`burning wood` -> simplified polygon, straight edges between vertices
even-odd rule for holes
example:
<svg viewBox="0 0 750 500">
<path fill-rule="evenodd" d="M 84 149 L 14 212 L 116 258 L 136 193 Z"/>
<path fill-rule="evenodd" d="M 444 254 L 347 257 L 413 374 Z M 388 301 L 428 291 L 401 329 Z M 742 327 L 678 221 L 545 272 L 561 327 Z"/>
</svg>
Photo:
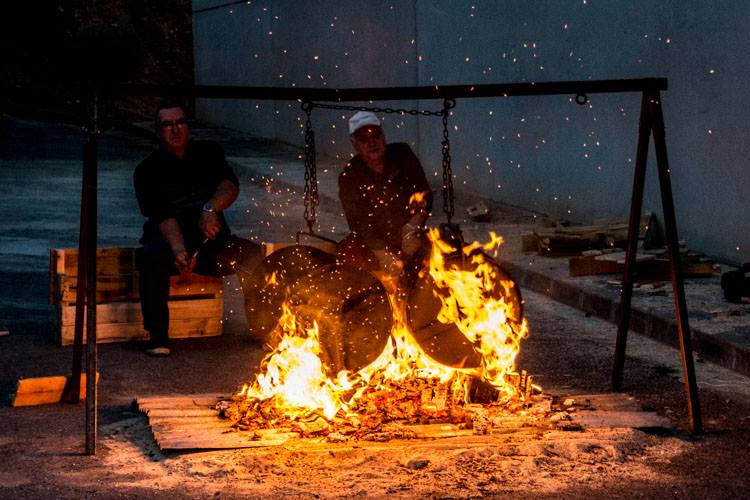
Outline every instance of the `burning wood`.
<svg viewBox="0 0 750 500">
<path fill-rule="evenodd" d="M 368 441 L 380 441 L 456 435 L 463 431 L 467 434 L 484 434 L 507 426 L 511 421 L 515 427 L 522 422 L 541 421 L 550 414 L 551 398 L 531 393 L 531 384 L 512 399 L 503 398 L 488 404 L 465 403 L 464 384 L 447 385 L 436 380 L 412 379 L 397 382 L 380 380 L 368 387 L 347 411 L 341 410 L 328 419 L 321 411 L 315 410 L 293 416 L 278 410 L 272 400 L 254 401 L 235 395 L 231 401 L 222 401 L 216 406 L 222 416 L 232 421 L 234 430 L 253 432 L 257 440 L 266 437 L 269 433 L 278 434 L 290 433 L 299 437 L 326 437 L 332 441 L 343 441 L 352 439 Z M 495 398 L 500 394 L 495 390 Z"/>
<path fill-rule="evenodd" d="M 514 413 L 543 418 L 550 404 L 534 396 L 531 378 L 525 371 L 515 373 L 514 361 L 528 328 L 522 314 L 522 303 L 516 285 L 484 252 L 496 249 L 503 241 L 493 234 L 489 244 L 474 243 L 458 250 L 442 241 L 436 229 L 430 232 L 432 249 L 427 273 L 430 281 L 419 289 L 422 297 L 427 289 L 432 299 L 426 315 L 419 316 L 418 327 L 431 333 L 418 340 L 410 329 L 404 297 L 388 296 L 393 314 L 393 325 L 385 347 L 376 359 L 355 372 L 341 368 L 340 363 L 327 362 L 332 344 L 326 336 L 334 321 L 318 322 L 316 316 L 294 302 L 284 303 L 275 333 L 280 340 L 273 351 L 262 361 L 260 373 L 253 383 L 245 385 L 229 402 L 221 402 L 218 408 L 237 430 L 252 432 L 259 438 L 270 433 L 293 433 L 302 437 L 332 436 L 333 440 L 352 439 L 377 440 L 430 436 L 454 432 L 485 433 Z M 423 347 L 426 337 L 433 347 L 446 339 L 434 334 L 441 331 L 459 337 L 476 358 L 475 363 L 443 363 Z M 336 301 L 350 302 L 348 294 L 334 293 L 320 309 L 336 311 Z M 450 330 L 429 327 L 429 321 L 450 326 Z M 409 304 L 409 315 L 415 318 L 415 304 Z"/>
</svg>

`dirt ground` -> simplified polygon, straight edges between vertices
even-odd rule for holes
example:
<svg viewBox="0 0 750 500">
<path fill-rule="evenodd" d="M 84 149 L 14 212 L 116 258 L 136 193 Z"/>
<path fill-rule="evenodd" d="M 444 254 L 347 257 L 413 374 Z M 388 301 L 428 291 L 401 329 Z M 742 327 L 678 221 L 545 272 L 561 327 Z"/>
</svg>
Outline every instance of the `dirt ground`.
<svg viewBox="0 0 750 500">
<path fill-rule="evenodd" d="M 704 362 L 696 365 L 706 434 L 697 437 L 689 434 L 678 351 L 632 334 L 629 339 L 624 388 L 646 408 L 670 419 L 675 429 L 653 434 L 631 429 L 514 432 L 499 436 L 374 443 L 299 443 L 270 448 L 166 454 L 158 449 L 145 418 L 131 404 L 138 395 L 230 392 L 255 375 L 262 349 L 247 332 L 235 281 L 228 280 L 224 336 L 176 341 L 170 358 L 147 358 L 136 344 L 100 344 L 99 442 L 96 456 L 84 455 L 84 405 L 62 404 L 22 408 L 0 407 L 0 498 L 250 498 L 294 496 L 304 498 L 372 497 L 437 498 L 508 497 L 747 498 L 750 467 L 750 385 L 747 378 Z M 76 210 L 59 220 L 66 207 L 74 206 L 79 193 L 73 170 L 61 160 L 67 132 L 58 130 L 58 146 L 44 153 L 54 159 L 54 176 L 49 169 L 51 158 L 34 159 L 41 149 L 30 146 L 15 155 L 23 160 L 2 159 L 0 183 L 18 186 L 0 207 L 5 222 L 0 244 L 0 283 L 7 292 L 0 305 L 12 334 L 0 338 L 0 394 L 8 394 L 19 377 L 62 374 L 69 370 L 72 352 L 51 342 L 52 310 L 46 303 L 47 279 L 43 249 L 75 243 Z M 524 292 L 531 334 L 522 346 L 517 366 L 530 372 L 546 393 L 560 395 L 603 393 L 609 390 L 615 327 L 534 293 Z M 133 208 L 132 195 L 126 188 L 134 161 L 147 150 L 147 142 L 119 140 L 120 156 L 103 165 L 101 196 L 103 226 L 112 228 L 100 237 L 112 245 L 132 240 L 140 221 L 113 217 Z M 284 200 L 263 204 L 275 191 L 249 182 L 250 174 L 242 174 L 248 216 L 234 228 L 240 234 L 255 227 L 264 238 L 300 225 L 298 219 L 279 224 L 278 210 L 300 208 Z M 63 200 L 26 208 L 18 199 L 55 199 Z M 324 206 L 322 216 L 341 224 L 340 213 Z M 79 155 L 78 142 L 68 145 L 71 160 Z M 15 225 L 18 210 L 24 210 L 25 225 Z M 265 152 L 262 162 L 280 162 Z"/>
<path fill-rule="evenodd" d="M 102 396 L 98 454 L 92 457 L 84 455 L 83 406 L 59 405 L 25 408 L 0 408 L 3 424 L 0 439 L 0 498 L 152 498 L 167 497 L 218 498 L 300 496 L 304 498 L 385 497 L 459 498 L 488 496 L 531 497 L 623 497 L 738 498 L 746 495 L 748 464 L 746 448 L 750 439 L 750 398 L 746 379 L 709 365 L 698 364 L 706 434 L 697 438 L 686 432 L 686 420 L 676 352 L 633 336 L 626 374 L 627 389 L 646 407 L 666 416 L 677 426 L 674 431 L 652 434 L 630 429 L 512 433 L 502 436 L 380 443 L 294 444 L 271 448 L 164 454 L 158 449 L 144 416 L 136 412 L 130 403 L 137 394 L 221 392 L 230 390 L 252 373 L 260 349 L 244 336 L 226 336 L 222 338 L 179 342 L 173 355 L 166 359 L 145 358 L 133 345 L 102 346 Z M 534 294 L 527 294 L 527 310 L 533 333 L 524 345 L 519 365 L 529 370 L 548 393 L 566 394 L 607 392 L 613 327 Z"/>
</svg>

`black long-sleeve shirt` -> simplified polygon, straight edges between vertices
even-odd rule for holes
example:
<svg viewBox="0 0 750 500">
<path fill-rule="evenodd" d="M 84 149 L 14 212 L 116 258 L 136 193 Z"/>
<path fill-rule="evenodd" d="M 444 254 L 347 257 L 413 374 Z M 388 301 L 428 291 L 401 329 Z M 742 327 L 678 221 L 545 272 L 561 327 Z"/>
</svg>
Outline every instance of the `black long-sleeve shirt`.
<svg viewBox="0 0 750 500">
<path fill-rule="evenodd" d="M 432 194 L 421 164 L 408 145 L 404 143 L 387 144 L 384 161 L 385 166 L 383 174 L 377 173 L 368 168 L 359 155 L 354 157 L 339 176 L 339 195 L 350 230 L 362 238 L 366 246 L 372 250 L 386 249 L 392 251 L 401 250 L 401 229 L 413 215 L 408 204 L 413 193 L 425 193 L 426 210 L 430 212 L 432 204 Z"/>
<path fill-rule="evenodd" d="M 223 150 L 219 144 L 206 141 L 190 141 L 181 159 L 171 153 L 158 149 L 137 166 L 134 173 L 134 187 L 141 212 L 148 219 L 144 225 L 144 236 L 157 234 L 159 223 L 168 218 L 175 218 L 181 227 L 186 243 L 200 242 L 201 238 L 198 222 L 202 207 L 214 194 L 221 181 L 228 180 L 239 187 L 238 178 L 227 163 Z M 219 213 L 222 228 L 218 237 L 229 236 L 229 229 L 223 214 Z"/>
</svg>

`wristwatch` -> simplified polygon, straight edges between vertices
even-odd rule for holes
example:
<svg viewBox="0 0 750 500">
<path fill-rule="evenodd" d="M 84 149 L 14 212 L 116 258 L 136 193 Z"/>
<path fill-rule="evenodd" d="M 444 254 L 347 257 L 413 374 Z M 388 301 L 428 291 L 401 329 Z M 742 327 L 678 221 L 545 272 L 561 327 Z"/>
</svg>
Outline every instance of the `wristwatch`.
<svg viewBox="0 0 750 500">
<path fill-rule="evenodd" d="M 216 210 L 210 201 L 208 202 L 206 202 L 202 207 L 202 211 L 206 212 L 210 212 L 214 213 L 217 211 Z"/>
</svg>

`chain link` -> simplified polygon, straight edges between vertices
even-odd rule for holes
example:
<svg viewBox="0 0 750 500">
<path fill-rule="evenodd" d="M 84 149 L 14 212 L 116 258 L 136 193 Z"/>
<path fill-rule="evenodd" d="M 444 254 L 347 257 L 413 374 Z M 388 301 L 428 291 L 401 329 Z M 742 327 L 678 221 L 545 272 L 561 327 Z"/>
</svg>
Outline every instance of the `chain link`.
<svg viewBox="0 0 750 500">
<path fill-rule="evenodd" d="M 314 133 L 311 122 L 311 114 L 313 107 L 312 103 L 306 101 L 302 103 L 302 108 L 306 115 L 304 142 L 304 156 L 305 171 L 304 178 L 305 182 L 304 195 L 304 217 L 310 233 L 314 233 L 314 228 L 316 221 L 316 207 L 319 203 L 315 144 Z"/>
<path fill-rule="evenodd" d="M 443 128 L 442 155 L 443 181 L 442 191 L 443 193 L 443 210 L 446 216 L 449 225 L 454 214 L 454 199 L 453 180 L 451 164 L 450 143 L 449 139 L 448 118 L 451 112 L 450 111 L 455 105 L 455 100 L 451 99 L 445 99 L 441 113 Z"/>
</svg>

